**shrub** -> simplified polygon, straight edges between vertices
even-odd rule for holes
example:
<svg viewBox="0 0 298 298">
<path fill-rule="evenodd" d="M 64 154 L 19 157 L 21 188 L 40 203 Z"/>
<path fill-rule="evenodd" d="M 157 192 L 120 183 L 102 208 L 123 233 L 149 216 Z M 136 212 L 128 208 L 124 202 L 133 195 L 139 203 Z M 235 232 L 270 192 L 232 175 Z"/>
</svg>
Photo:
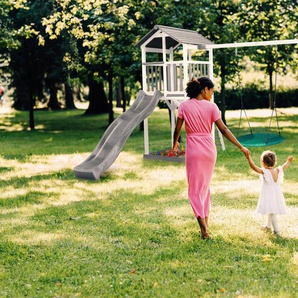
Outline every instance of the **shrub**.
<svg viewBox="0 0 298 298">
<path fill-rule="evenodd" d="M 229 110 L 241 109 L 241 98 L 242 96 L 243 105 L 245 109 L 269 108 L 269 90 L 258 90 L 252 85 L 249 86 L 247 86 L 241 90 L 231 89 L 226 89 L 226 109 Z M 294 107 L 298 106 L 298 89 L 289 89 L 287 90 L 278 90 L 276 94 L 276 107 Z M 221 103 L 221 93 L 215 92 L 215 101 L 220 107 Z"/>
</svg>

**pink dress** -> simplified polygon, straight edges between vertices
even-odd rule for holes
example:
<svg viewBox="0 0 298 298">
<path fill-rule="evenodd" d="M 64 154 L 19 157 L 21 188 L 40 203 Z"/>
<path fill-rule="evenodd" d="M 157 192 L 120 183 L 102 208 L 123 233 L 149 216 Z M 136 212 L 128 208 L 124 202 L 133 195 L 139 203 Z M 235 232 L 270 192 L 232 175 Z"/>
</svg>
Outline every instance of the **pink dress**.
<svg viewBox="0 0 298 298">
<path fill-rule="evenodd" d="M 217 155 L 217 152 L 212 133 L 212 127 L 214 122 L 220 118 L 220 112 L 216 104 L 213 103 L 206 100 L 189 99 L 181 103 L 178 109 L 178 117 L 185 121 L 186 141 L 186 153 L 185 157 L 186 163 L 186 168 L 188 183 L 188 196 L 196 218 L 200 217 L 203 218 L 208 217 L 211 203 L 210 196 L 210 185 L 213 173 Z"/>
</svg>

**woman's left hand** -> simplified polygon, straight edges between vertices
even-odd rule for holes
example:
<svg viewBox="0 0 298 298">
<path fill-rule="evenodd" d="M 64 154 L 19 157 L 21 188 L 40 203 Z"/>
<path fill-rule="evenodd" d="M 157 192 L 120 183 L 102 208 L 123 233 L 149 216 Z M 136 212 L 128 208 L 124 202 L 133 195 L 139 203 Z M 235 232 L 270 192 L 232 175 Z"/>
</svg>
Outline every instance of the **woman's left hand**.
<svg viewBox="0 0 298 298">
<path fill-rule="evenodd" d="M 251 154 L 250 150 L 249 149 L 245 147 L 241 147 L 240 151 L 241 149 L 241 152 L 243 152 L 246 158 Z"/>
</svg>

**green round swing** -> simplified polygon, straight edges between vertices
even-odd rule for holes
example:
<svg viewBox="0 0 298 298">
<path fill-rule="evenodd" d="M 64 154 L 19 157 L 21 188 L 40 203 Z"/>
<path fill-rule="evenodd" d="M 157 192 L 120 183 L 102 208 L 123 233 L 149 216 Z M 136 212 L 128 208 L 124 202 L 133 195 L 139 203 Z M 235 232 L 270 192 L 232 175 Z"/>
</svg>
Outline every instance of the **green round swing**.
<svg viewBox="0 0 298 298">
<path fill-rule="evenodd" d="M 249 134 L 241 136 L 237 138 L 238 140 L 243 146 L 248 147 L 260 147 L 264 146 L 275 145 L 280 143 L 284 141 L 284 139 L 281 135 L 277 134 L 273 134 L 261 133 L 256 133 L 254 134 Z"/>
</svg>

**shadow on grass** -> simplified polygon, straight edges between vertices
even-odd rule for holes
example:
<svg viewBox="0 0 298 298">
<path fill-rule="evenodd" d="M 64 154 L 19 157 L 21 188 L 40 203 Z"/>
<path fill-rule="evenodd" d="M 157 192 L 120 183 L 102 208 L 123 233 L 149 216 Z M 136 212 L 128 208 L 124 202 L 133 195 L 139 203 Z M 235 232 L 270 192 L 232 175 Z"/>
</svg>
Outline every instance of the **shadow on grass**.
<svg viewBox="0 0 298 298">
<path fill-rule="evenodd" d="M 12 171 L 15 169 L 12 167 L 0 167 L 0 173 L 3 173 Z"/>
<path fill-rule="evenodd" d="M 195 292 L 198 297 L 218 294 L 221 288 L 232 296 L 247 295 L 278 297 L 294 293 L 296 286 L 296 276 L 292 271 L 292 255 L 298 244 L 297 239 L 285 239 L 269 238 L 267 247 L 251 240 L 254 236 L 235 236 L 229 240 L 218 235 L 214 240 L 204 241 L 199 238 L 198 227 L 194 225 L 194 218 L 189 218 L 183 226 L 174 225 L 170 217 L 164 215 L 163 210 L 167 209 L 167 203 L 158 200 L 167 192 L 165 188 L 149 196 L 133 198 L 133 193 L 123 190 L 113 193 L 109 199 L 98 201 L 73 202 L 65 206 L 53 206 L 37 211 L 30 219 L 29 225 L 20 228 L 17 232 L 26 235 L 26 231 L 30 231 L 36 242 L 32 244 L 32 239 L 28 239 L 29 244 L 18 244 L 11 241 L 0 242 L 0 251 L 7 256 L 1 262 L 6 264 L 6 270 L 10 270 L 17 264 L 24 272 L 28 272 L 29 276 L 18 276 L 19 282 L 24 283 L 31 277 L 30 270 L 34 266 L 35 283 L 33 287 L 19 287 L 22 293 L 32 294 L 41 289 L 52 289 L 51 294 L 59 291 L 51 286 L 58 283 L 64 284 L 59 293 L 69 293 L 71 287 L 80 292 L 88 293 L 89 297 L 96 297 L 100 291 L 102 297 L 129 295 L 133 296 L 136 290 L 139 296 L 158 297 L 191 297 Z M 49 241 L 37 240 L 40 232 L 61 235 Z M 185 204 L 184 199 L 174 203 L 180 207 Z M 47 267 L 46 275 L 42 274 Z"/>
<path fill-rule="evenodd" d="M 0 200 L 0 207 L 3 208 L 18 208 L 23 206 L 27 206 L 31 204 L 41 204 L 43 201 L 44 195 L 45 197 L 45 193 L 37 191 L 30 191 L 26 193 L 27 194 L 14 196 L 13 198 L 3 199 Z M 51 194 L 46 194 L 48 196 Z"/>
</svg>

